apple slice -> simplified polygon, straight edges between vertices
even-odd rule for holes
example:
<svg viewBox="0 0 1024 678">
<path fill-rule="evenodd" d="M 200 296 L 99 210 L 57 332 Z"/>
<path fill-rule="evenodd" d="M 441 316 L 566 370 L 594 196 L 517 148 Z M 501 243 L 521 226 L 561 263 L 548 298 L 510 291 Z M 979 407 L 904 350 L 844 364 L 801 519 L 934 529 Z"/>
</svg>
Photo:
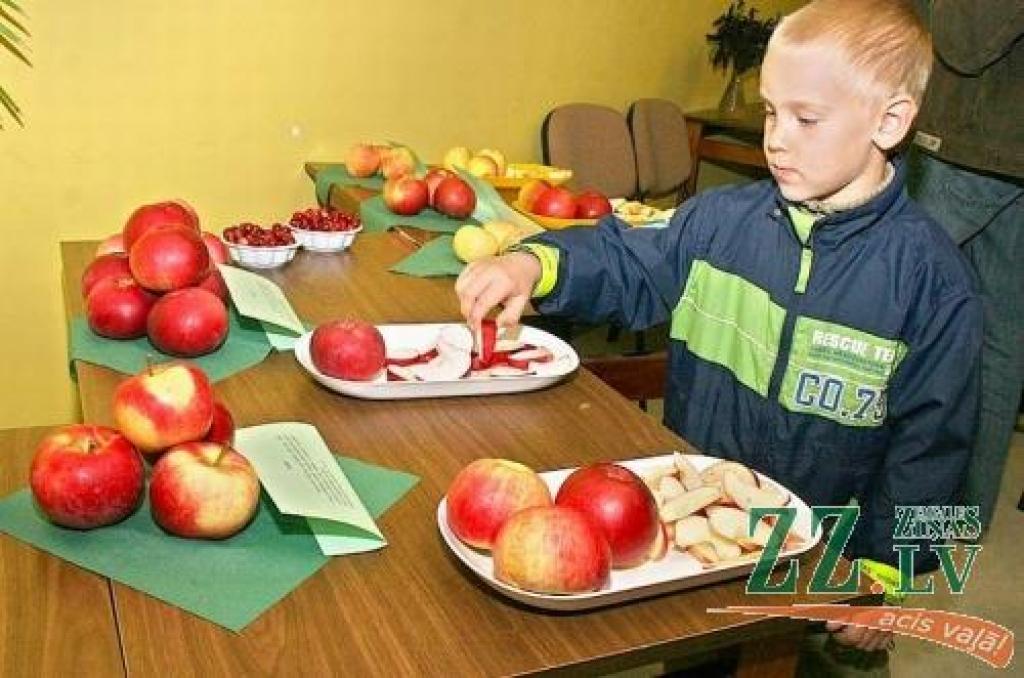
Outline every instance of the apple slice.
<svg viewBox="0 0 1024 678">
<path fill-rule="evenodd" d="M 442 354 L 428 363 L 413 365 L 409 367 L 418 379 L 425 381 L 454 381 L 459 379 L 470 372 L 471 358 L 469 352 L 454 352 L 447 354 Z"/>
<path fill-rule="evenodd" d="M 661 478 L 659 482 L 657 494 L 665 501 L 672 499 L 685 493 L 686 490 L 681 482 L 671 475 L 666 475 Z"/>
<path fill-rule="evenodd" d="M 702 565 L 703 570 L 734 566 L 749 562 L 755 562 L 760 558 L 763 551 L 759 549 L 755 551 L 745 552 L 736 557 L 725 559 L 720 559 L 713 563 L 706 563 Z"/>
<path fill-rule="evenodd" d="M 652 543 L 648 556 L 648 561 L 658 561 L 662 559 L 666 556 L 668 549 L 668 541 L 665 526 L 661 525 L 658 530 Z"/>
<path fill-rule="evenodd" d="M 449 325 L 442 328 L 439 335 L 436 347 L 439 355 L 459 353 L 464 353 L 468 356 L 472 351 L 474 342 L 473 337 L 468 327 L 464 325 Z"/>
<path fill-rule="evenodd" d="M 721 486 L 723 476 L 730 473 L 737 475 L 740 479 L 755 487 L 759 486 L 756 475 L 747 467 L 739 462 L 729 461 L 720 461 L 704 469 L 700 474 L 701 479 L 705 485 L 716 485 Z"/>
<path fill-rule="evenodd" d="M 510 353 L 518 351 L 528 346 L 518 339 L 496 339 L 493 351 L 497 352 Z"/>
<path fill-rule="evenodd" d="M 721 497 L 721 493 L 717 487 L 705 486 L 687 492 L 666 503 L 660 510 L 661 519 L 665 522 L 674 522 L 708 506 L 713 503 Z"/>
<path fill-rule="evenodd" d="M 709 541 L 710 539 L 709 519 L 701 515 L 690 515 L 674 523 L 675 527 L 674 542 L 677 547 L 681 549 L 685 549 L 696 544 Z"/>
<path fill-rule="evenodd" d="M 668 465 L 655 468 L 639 475 L 653 492 L 657 489 L 662 478 L 668 476 L 673 476 L 677 473 L 674 465 Z"/>
<path fill-rule="evenodd" d="M 408 366 L 420 362 L 420 352 L 414 348 L 404 347 L 388 347 L 386 350 L 386 365 Z"/>
<path fill-rule="evenodd" d="M 681 483 L 687 490 L 692 490 L 696 489 L 704 484 L 699 472 L 695 466 L 682 454 L 678 452 L 673 452 L 673 462 L 679 474 Z"/>
<path fill-rule="evenodd" d="M 724 537 L 736 542 L 745 549 L 763 548 L 767 543 L 772 531 L 772 526 L 765 520 L 759 520 L 755 526 L 753 535 L 748 534 L 749 520 L 749 512 L 732 507 L 712 506 L 707 509 L 708 520 L 712 530 Z"/>
<path fill-rule="evenodd" d="M 392 364 L 387 367 L 388 376 L 388 381 L 418 381 L 418 378 L 414 370 L 409 367 L 409 366 L 397 364 Z"/>
<path fill-rule="evenodd" d="M 719 560 L 718 554 L 712 543 L 705 541 L 689 546 L 687 552 L 699 561 L 704 567 L 716 565 Z"/>
<path fill-rule="evenodd" d="M 717 533 L 712 529 L 710 532 L 710 543 L 715 550 L 719 561 L 726 561 L 738 558 L 744 553 L 739 544 L 732 540 L 728 539 Z"/>
<path fill-rule="evenodd" d="M 784 506 L 789 498 L 773 487 L 766 486 L 762 488 L 754 486 L 744 481 L 737 474 L 727 473 L 723 476 L 722 483 L 724 491 L 737 506 L 745 510 L 755 507 L 767 507 L 771 508 Z"/>
</svg>

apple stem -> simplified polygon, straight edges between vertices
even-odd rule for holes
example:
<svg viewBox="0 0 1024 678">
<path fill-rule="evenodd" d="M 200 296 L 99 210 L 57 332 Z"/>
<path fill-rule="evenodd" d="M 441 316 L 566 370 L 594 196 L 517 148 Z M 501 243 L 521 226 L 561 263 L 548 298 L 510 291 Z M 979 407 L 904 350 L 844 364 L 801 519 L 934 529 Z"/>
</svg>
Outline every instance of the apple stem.
<svg viewBox="0 0 1024 678">
<path fill-rule="evenodd" d="M 214 461 L 214 466 L 219 465 L 219 463 L 221 459 L 227 451 L 226 447 L 221 446 L 220 452 L 218 454 L 215 460 Z"/>
</svg>

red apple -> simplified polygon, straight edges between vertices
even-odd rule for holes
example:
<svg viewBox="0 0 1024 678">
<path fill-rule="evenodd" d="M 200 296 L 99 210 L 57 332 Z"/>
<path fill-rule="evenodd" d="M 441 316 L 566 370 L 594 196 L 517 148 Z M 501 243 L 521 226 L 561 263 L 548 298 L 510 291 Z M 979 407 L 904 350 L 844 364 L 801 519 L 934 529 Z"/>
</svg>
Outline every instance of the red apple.
<svg viewBox="0 0 1024 678">
<path fill-rule="evenodd" d="M 108 253 L 97 257 L 88 265 L 83 273 L 81 281 L 81 287 L 83 298 L 87 297 L 92 289 L 100 280 L 110 277 L 132 276 L 127 256 L 122 253 Z"/>
<path fill-rule="evenodd" d="M 205 442 L 213 442 L 229 446 L 234 444 L 234 438 L 235 426 L 233 417 L 227 407 L 221 402 L 215 401 L 212 421 L 211 426 L 204 439 Z"/>
<path fill-rule="evenodd" d="M 197 287 L 211 292 L 217 296 L 226 306 L 230 306 L 230 293 L 220 271 L 213 266 L 210 271 L 196 286 Z"/>
<path fill-rule="evenodd" d="M 661 527 L 656 501 L 647 486 L 635 473 L 620 465 L 609 463 L 598 463 L 578 468 L 561 485 L 555 499 L 556 505 L 575 508 L 581 511 L 599 528 L 611 547 L 613 566 L 617 568 L 634 567 L 645 562 Z"/>
<path fill-rule="evenodd" d="M 89 529 L 119 522 L 131 514 L 138 507 L 144 486 L 144 468 L 138 452 L 126 437 L 110 427 L 75 424 L 57 429 L 46 436 L 38 446 L 30 469 L 30 488 L 39 507 L 55 524 L 78 529 Z"/>
<path fill-rule="evenodd" d="M 342 320 L 323 324 L 314 330 L 310 343 L 311 358 L 316 368 L 322 373 L 335 378 L 360 381 L 371 380 L 384 368 L 386 359 L 385 343 L 379 331 L 374 325 L 360 321 Z"/>
<path fill-rule="evenodd" d="M 493 551 L 494 573 L 498 580 L 525 590 L 543 593 L 560 594 L 576 593 L 600 589 L 609 579 L 611 559 L 609 545 L 594 524 L 577 509 L 561 506 L 532 507 L 518 512 L 509 518 L 497 535 Z"/>
<path fill-rule="evenodd" d="M 468 218 L 473 212 L 476 206 L 476 196 L 471 186 L 462 179 L 456 176 L 442 179 L 436 187 L 434 194 L 434 208 L 439 212 L 447 216 L 458 219 Z"/>
<path fill-rule="evenodd" d="M 115 390 L 113 398 L 113 416 L 117 427 L 142 453 L 156 453 L 182 442 L 199 440 L 205 436 L 212 424 L 214 396 L 209 380 L 200 368 L 186 362 L 174 361 L 148 367 L 140 373 L 121 382 Z"/>
<path fill-rule="evenodd" d="M 93 287 L 86 301 L 86 318 L 91 329 L 98 335 L 114 339 L 132 339 L 145 336 L 149 314 L 158 297 L 141 287 L 130 275 L 104 278 Z"/>
<path fill-rule="evenodd" d="M 125 251 L 130 252 L 132 247 L 142 235 L 154 228 L 163 228 L 173 226 L 180 226 L 193 230 L 198 234 L 200 230 L 199 221 L 195 211 L 184 201 L 174 200 L 142 206 L 135 210 L 128 219 L 123 232 L 124 247 Z"/>
<path fill-rule="evenodd" d="M 380 147 L 370 144 L 358 143 L 350 147 L 345 160 L 346 170 L 352 177 L 372 177 L 378 172 L 381 162 L 381 154 Z"/>
<path fill-rule="evenodd" d="M 228 317 L 225 305 L 215 294 L 199 287 L 191 287 L 166 294 L 157 300 L 150 311 L 147 326 L 147 335 L 155 347 L 164 353 L 185 357 L 195 357 L 212 352 L 222 344 L 228 333 Z"/>
<path fill-rule="evenodd" d="M 155 522 L 168 532 L 181 537 L 205 539 L 224 539 L 242 530 L 252 519 L 258 509 L 260 486 L 256 471 L 247 459 L 229 446 L 210 442 L 189 442 L 172 447 L 154 465 L 149 491 L 151 511 Z"/>
<path fill-rule="evenodd" d="M 230 259 L 230 255 L 227 247 L 223 241 L 215 234 L 208 232 L 202 232 L 201 237 L 209 255 L 209 259 L 212 265 L 229 263 Z"/>
<path fill-rule="evenodd" d="M 409 175 L 404 175 L 392 179 L 388 179 L 384 184 L 382 193 L 385 204 L 391 212 L 400 215 L 409 216 L 418 214 L 427 206 L 429 194 L 426 182 Z"/>
<path fill-rule="evenodd" d="M 537 196 L 530 210 L 535 214 L 552 217 L 570 219 L 576 217 L 576 203 L 572 193 L 567 189 L 560 187 L 551 187 L 546 189 Z"/>
<path fill-rule="evenodd" d="M 608 199 L 602 194 L 596 191 L 586 191 L 577 195 L 575 199 L 576 203 L 576 217 L 586 219 L 596 219 L 611 213 L 613 209 Z"/>
<path fill-rule="evenodd" d="M 141 237 L 129 250 L 129 264 L 133 275 L 140 284 L 150 290 L 164 292 L 195 285 L 210 271 L 210 257 L 203 241 L 198 233 L 182 227 L 151 230 Z"/>
<path fill-rule="evenodd" d="M 525 182 L 517 194 L 517 201 L 523 209 L 533 212 L 537 197 L 552 186 L 545 181 L 540 179 L 532 179 Z"/>
<path fill-rule="evenodd" d="M 440 167 L 436 167 L 428 170 L 424 178 L 428 189 L 428 204 L 434 207 L 434 197 L 436 189 L 440 182 L 446 178 L 456 176 L 454 173 L 447 169 Z"/>
<path fill-rule="evenodd" d="M 99 243 L 96 250 L 95 256 L 99 257 L 105 254 L 110 254 L 117 253 L 126 254 L 126 250 L 124 244 L 123 233 L 120 232 L 109 236 Z"/>
<path fill-rule="evenodd" d="M 402 146 L 398 146 L 386 150 L 382 152 L 381 163 L 381 172 L 385 179 L 391 179 L 406 175 L 413 175 L 415 172 L 417 161 L 415 156 L 409 148 Z"/>
<path fill-rule="evenodd" d="M 549 489 L 542 479 L 530 468 L 520 463 L 503 459 L 478 459 L 462 469 L 452 482 L 446 495 L 447 522 L 453 533 L 466 544 L 481 549 L 491 549 L 499 530 L 509 517 L 525 508 L 551 505 L 552 501 Z"/>
</svg>

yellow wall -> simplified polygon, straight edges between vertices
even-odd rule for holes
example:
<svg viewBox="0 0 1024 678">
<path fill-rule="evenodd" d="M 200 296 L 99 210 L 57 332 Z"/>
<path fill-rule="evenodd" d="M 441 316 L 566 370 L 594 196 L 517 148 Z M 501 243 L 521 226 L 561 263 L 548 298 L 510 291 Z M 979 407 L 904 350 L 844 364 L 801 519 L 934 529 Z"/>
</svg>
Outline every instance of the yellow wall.
<svg viewBox="0 0 1024 678">
<path fill-rule="evenodd" d="M 512 160 L 539 159 L 539 127 L 545 111 L 562 102 L 593 101 L 623 108 L 636 97 L 665 97 L 689 108 L 714 105 L 723 87 L 724 75 L 710 71 L 704 34 L 726 0 L 431 0 L 352 1 L 348 0 L 98 0 L 66 2 L 23 1 L 31 33 L 32 70 L 0 54 L 0 79 L 22 107 L 28 126 L 0 131 L 0 364 L 0 428 L 68 421 L 75 413 L 66 362 L 58 244 L 61 240 L 97 238 L 118 230 L 134 205 L 181 196 L 196 206 L 207 229 L 218 231 L 238 219 L 277 220 L 312 202 L 312 190 L 300 167 L 305 160 L 338 158 L 353 141 L 395 138 L 411 145 L 430 161 L 452 144 L 501 147 Z M 789 8 L 796 0 L 761 0 L 761 8 Z"/>
</svg>

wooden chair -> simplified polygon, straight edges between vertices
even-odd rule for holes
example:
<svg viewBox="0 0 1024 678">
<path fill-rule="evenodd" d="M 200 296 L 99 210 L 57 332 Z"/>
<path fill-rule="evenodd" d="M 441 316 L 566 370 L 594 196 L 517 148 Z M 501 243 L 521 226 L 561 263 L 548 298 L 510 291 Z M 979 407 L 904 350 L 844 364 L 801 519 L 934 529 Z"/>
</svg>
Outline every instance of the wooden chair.
<svg viewBox="0 0 1024 678">
<path fill-rule="evenodd" d="M 587 103 L 570 103 L 558 107 L 549 112 L 542 125 L 541 135 L 544 163 L 571 169 L 574 175 L 568 184 L 574 191 L 593 189 L 613 198 L 631 198 L 637 195 L 636 163 L 632 140 L 625 118 L 619 111 L 606 106 Z"/>
<path fill-rule="evenodd" d="M 582 365 L 613 389 L 628 399 L 639 401 L 640 407 L 646 411 L 647 401 L 664 397 L 667 374 L 667 351 L 660 351 L 639 355 L 616 355 L 589 357 L 582 360 Z"/>
<path fill-rule="evenodd" d="M 636 158 L 639 194 L 641 199 L 654 198 L 675 195 L 678 204 L 688 197 L 686 187 L 693 170 L 686 121 L 682 112 L 676 104 L 668 100 L 647 98 L 635 101 L 628 109 L 627 120 L 633 142 Z"/>
</svg>

